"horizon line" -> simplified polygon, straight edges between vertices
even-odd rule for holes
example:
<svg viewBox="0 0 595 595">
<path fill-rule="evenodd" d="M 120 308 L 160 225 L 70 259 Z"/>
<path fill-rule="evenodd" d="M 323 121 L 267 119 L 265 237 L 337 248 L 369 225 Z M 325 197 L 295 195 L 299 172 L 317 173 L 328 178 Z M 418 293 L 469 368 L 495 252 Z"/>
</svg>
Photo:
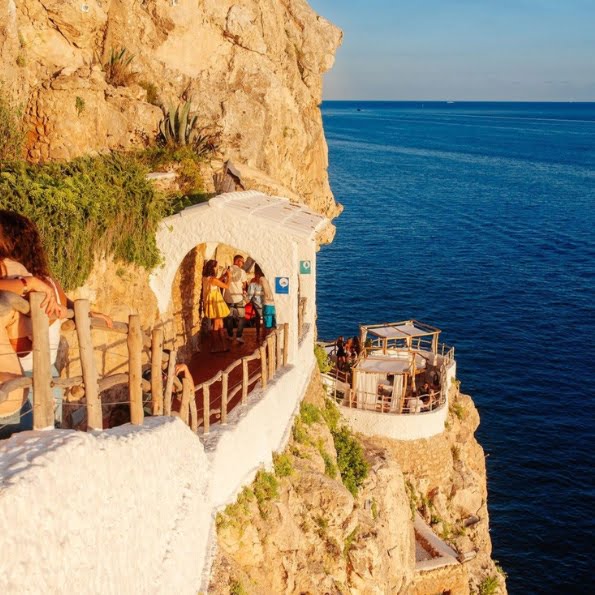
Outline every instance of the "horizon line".
<svg viewBox="0 0 595 595">
<path fill-rule="evenodd" d="M 363 102 L 371 103 L 375 102 L 410 103 L 412 102 L 425 103 L 530 103 L 577 104 L 588 104 L 595 103 L 595 99 L 591 100 L 517 100 L 513 99 L 503 100 L 496 100 L 484 99 L 480 100 L 458 99 L 329 99 L 323 98 L 322 102 L 334 101 L 335 102 Z"/>
</svg>

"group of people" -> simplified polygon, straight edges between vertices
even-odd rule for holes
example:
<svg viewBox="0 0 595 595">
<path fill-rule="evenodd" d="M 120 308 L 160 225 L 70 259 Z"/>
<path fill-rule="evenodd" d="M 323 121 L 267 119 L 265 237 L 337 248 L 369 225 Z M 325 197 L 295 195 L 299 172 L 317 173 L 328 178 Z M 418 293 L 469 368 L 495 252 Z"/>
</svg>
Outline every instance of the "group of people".
<svg viewBox="0 0 595 595">
<path fill-rule="evenodd" d="M 60 338 L 60 328 L 68 307 L 72 307 L 72 303 L 65 294 L 58 281 L 52 276 L 45 251 L 37 228 L 31 220 L 21 214 L 7 210 L 0 210 L 0 290 L 12 292 L 26 299 L 31 291 L 45 294 L 41 305 L 49 317 L 49 341 L 52 372 L 57 377 L 56 363 Z M 32 376 L 33 364 L 31 318 L 12 310 L 0 314 L 0 383 L 23 376 Z M 5 438 L 17 431 L 32 429 L 33 422 L 32 409 L 32 392 L 24 388 L 11 392 L 8 398 L 0 403 L 0 438 Z M 62 393 L 57 388 L 54 392 L 55 402 L 55 425 L 60 426 L 62 419 Z M 112 326 L 111 318 L 93 311 L 92 316 L 104 319 L 108 327 Z"/>
<path fill-rule="evenodd" d="M 203 270 L 203 289 L 201 303 L 201 312 L 210 322 L 211 352 L 229 351 L 231 342 L 244 343 L 243 333 L 246 322 L 246 305 L 251 304 L 254 315 L 257 337 L 259 341 L 263 324 L 266 330 L 275 327 L 275 309 L 273 296 L 270 285 L 259 265 L 255 263 L 253 276 L 249 281 L 245 266 L 245 258 L 237 253 L 233 259 L 233 263 L 218 276 L 218 262 L 213 259 L 206 261 Z M 234 338 L 234 330 L 237 326 L 237 330 Z"/>
<path fill-rule="evenodd" d="M 348 337 L 346 341 L 343 336 L 339 336 L 336 342 L 336 356 L 337 368 L 341 370 L 352 365 L 355 362 L 361 351 L 361 346 L 359 336 Z"/>
</svg>

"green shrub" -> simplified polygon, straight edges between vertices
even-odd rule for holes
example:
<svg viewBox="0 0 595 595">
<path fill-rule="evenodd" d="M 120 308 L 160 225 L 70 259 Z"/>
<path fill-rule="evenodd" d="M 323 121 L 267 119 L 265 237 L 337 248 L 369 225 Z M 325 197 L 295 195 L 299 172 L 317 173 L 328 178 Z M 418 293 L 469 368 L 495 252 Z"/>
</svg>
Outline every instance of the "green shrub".
<svg viewBox="0 0 595 595">
<path fill-rule="evenodd" d="M 306 425 L 312 425 L 313 423 L 317 423 L 321 421 L 321 413 L 319 408 L 312 404 L 308 403 L 302 402 L 300 406 L 300 418 L 302 422 Z"/>
<path fill-rule="evenodd" d="M 451 410 L 454 415 L 460 420 L 464 420 L 466 416 L 466 412 L 462 404 L 458 402 L 454 402 L 451 407 Z"/>
<path fill-rule="evenodd" d="M 348 428 L 345 426 L 336 431 L 332 432 L 335 448 L 337 452 L 337 463 L 344 486 L 355 496 L 368 474 L 369 467 L 367 462 L 364 457 L 362 446 Z"/>
<path fill-rule="evenodd" d="M 230 588 L 230 592 L 229 590 L 230 595 L 247 595 L 247 592 L 240 581 L 236 580 L 232 580 L 229 587 Z"/>
<path fill-rule="evenodd" d="M 78 116 L 80 117 L 81 113 L 82 114 L 85 109 L 85 102 L 83 98 L 79 96 L 76 96 L 75 101 L 75 108 Z"/>
<path fill-rule="evenodd" d="M 273 454 L 273 462 L 275 473 L 279 478 L 287 477 L 293 473 L 293 466 L 291 456 L 287 454 Z"/>
<path fill-rule="evenodd" d="M 321 412 L 322 415 L 328 426 L 331 431 L 336 431 L 340 420 L 340 413 L 338 408 L 330 399 L 325 399 L 325 405 Z"/>
<path fill-rule="evenodd" d="M 274 474 L 261 470 L 257 474 L 252 487 L 252 490 L 257 501 L 261 516 L 266 517 L 266 504 L 270 501 L 276 499 L 278 496 L 278 481 Z"/>
<path fill-rule="evenodd" d="M 131 54 L 124 48 L 118 49 L 112 48 L 109 60 L 104 66 L 106 77 L 106 81 L 113 86 L 126 86 L 132 84 L 137 77 L 137 73 L 132 71 L 132 63 L 135 56 Z"/>
<path fill-rule="evenodd" d="M 349 553 L 353 546 L 353 545 L 357 538 L 359 533 L 359 526 L 356 526 L 354 530 L 349 534 L 345 540 L 344 544 L 343 553 L 346 558 Z"/>
<path fill-rule="evenodd" d="M 317 447 L 320 454 L 323 460 L 325 467 L 325 474 L 329 477 L 333 479 L 337 476 L 337 468 L 331 456 L 325 449 L 322 440 L 319 440 Z"/>
<path fill-rule="evenodd" d="M 329 359 L 328 355 L 323 347 L 315 343 L 314 352 L 320 372 L 324 374 L 330 371 L 332 367 L 332 365 Z"/>
<path fill-rule="evenodd" d="M 495 574 L 484 579 L 480 585 L 478 591 L 479 595 L 494 595 L 499 587 L 499 583 L 498 578 Z"/>
<path fill-rule="evenodd" d="M 300 444 L 308 444 L 310 441 L 306 428 L 299 417 L 294 424 L 292 431 L 293 437 L 296 442 Z"/>
<path fill-rule="evenodd" d="M 42 165 L 30 165 L 20 162 L 5 164 L 0 175 L 0 207 L 15 210 L 31 218 L 38 225 L 54 274 L 67 290 L 82 285 L 90 273 L 95 255 L 110 254 L 118 261 L 136 264 L 152 270 L 160 261 L 155 236 L 159 222 L 171 211 L 168 203 L 145 177 L 147 170 L 132 156 L 112 154 L 98 157 L 82 157 L 66 163 L 50 163 Z"/>
<path fill-rule="evenodd" d="M 4 162 L 22 158 L 24 140 L 25 136 L 22 121 L 22 112 L 18 107 L 8 100 L 4 92 L 2 85 L 0 85 L 0 164 Z"/>
</svg>

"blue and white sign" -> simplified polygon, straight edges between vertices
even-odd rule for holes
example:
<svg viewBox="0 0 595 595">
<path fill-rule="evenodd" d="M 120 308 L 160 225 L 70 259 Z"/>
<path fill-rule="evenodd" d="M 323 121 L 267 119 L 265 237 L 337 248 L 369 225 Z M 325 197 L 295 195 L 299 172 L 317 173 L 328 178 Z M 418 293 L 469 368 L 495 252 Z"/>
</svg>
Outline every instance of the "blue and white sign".
<svg viewBox="0 0 595 595">
<path fill-rule="evenodd" d="M 300 261 L 300 274 L 305 275 L 307 275 L 311 274 L 312 265 L 310 260 L 304 260 Z"/>
<path fill-rule="evenodd" d="M 289 277 L 275 277 L 275 293 L 280 294 L 289 294 Z"/>
</svg>

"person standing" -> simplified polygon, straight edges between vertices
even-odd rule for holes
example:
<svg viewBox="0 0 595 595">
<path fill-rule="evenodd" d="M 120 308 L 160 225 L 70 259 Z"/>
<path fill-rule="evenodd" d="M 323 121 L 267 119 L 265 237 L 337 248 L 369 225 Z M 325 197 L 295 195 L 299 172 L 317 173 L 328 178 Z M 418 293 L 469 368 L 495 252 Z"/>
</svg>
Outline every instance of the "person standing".
<svg viewBox="0 0 595 595">
<path fill-rule="evenodd" d="M 233 264 L 229 269 L 229 286 L 225 289 L 224 298 L 226 303 L 230 311 L 230 313 L 225 320 L 225 324 L 229 339 L 233 339 L 233 333 L 234 327 L 237 321 L 237 327 L 236 340 L 240 343 L 244 343 L 243 334 L 245 323 L 245 297 L 247 286 L 247 276 L 243 268 L 245 260 L 243 256 L 236 254 L 233 260 Z"/>
<path fill-rule="evenodd" d="M 269 284 L 260 266 L 256 263 L 254 273 L 254 277 L 248 286 L 247 298 L 253 305 L 256 315 L 256 322 L 257 340 L 260 340 L 261 321 L 265 320 L 265 329 L 269 329 L 273 327 L 274 309 L 274 304 L 272 292 Z"/>
<path fill-rule="evenodd" d="M 220 289 L 228 290 L 229 286 L 229 271 L 227 271 L 219 278 L 217 278 L 217 260 L 211 259 L 204 264 L 203 271 L 203 288 L 201 302 L 200 312 L 210 319 L 211 323 L 211 352 L 214 353 L 229 351 L 223 327 L 223 320 L 229 316 L 230 311 L 223 298 Z"/>
</svg>

